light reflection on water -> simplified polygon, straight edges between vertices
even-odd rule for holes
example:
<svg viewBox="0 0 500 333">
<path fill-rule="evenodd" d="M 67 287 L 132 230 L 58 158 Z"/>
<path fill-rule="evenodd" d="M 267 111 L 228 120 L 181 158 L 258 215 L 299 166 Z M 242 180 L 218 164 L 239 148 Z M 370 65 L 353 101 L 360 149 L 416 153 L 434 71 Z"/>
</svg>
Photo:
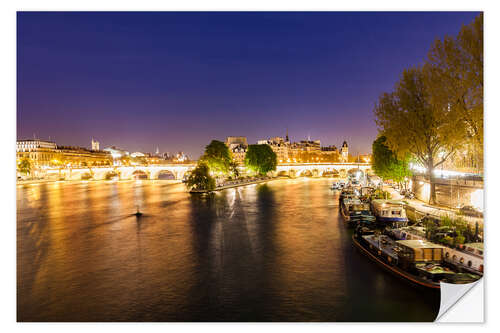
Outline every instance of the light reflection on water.
<svg viewBox="0 0 500 333">
<path fill-rule="evenodd" d="M 338 214 L 338 201 L 329 190 L 329 181 L 324 179 L 276 180 L 266 184 L 228 189 L 208 196 L 189 195 L 182 184 L 173 185 L 158 181 L 120 182 L 57 183 L 17 187 L 18 235 L 18 320 L 23 321 L 346 321 L 432 321 L 438 313 L 440 296 L 421 291 L 386 273 L 352 247 L 350 236 Z M 134 216 L 138 206 L 144 214 L 140 219 Z"/>
</svg>

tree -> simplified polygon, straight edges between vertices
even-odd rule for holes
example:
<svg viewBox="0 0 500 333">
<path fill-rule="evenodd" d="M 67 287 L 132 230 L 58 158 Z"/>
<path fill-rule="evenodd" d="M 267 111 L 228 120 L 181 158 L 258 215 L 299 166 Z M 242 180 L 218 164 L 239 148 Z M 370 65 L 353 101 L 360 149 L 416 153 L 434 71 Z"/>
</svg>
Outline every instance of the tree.
<svg viewBox="0 0 500 333">
<path fill-rule="evenodd" d="M 277 162 L 277 156 L 270 146 L 266 144 L 256 144 L 252 145 L 249 145 L 245 157 L 245 166 L 253 172 L 263 175 L 270 171 L 276 170 Z"/>
<path fill-rule="evenodd" d="M 230 164 L 229 169 L 230 167 L 230 171 L 234 178 L 238 178 L 240 175 L 240 173 L 238 167 L 238 163 L 237 163 L 234 161 L 233 160 Z"/>
<path fill-rule="evenodd" d="M 443 40 L 436 40 L 428 55 L 427 67 L 430 73 L 428 83 L 430 87 L 431 99 L 442 100 L 442 103 L 447 103 L 451 113 L 465 123 L 466 136 L 477 152 L 482 156 L 483 146 L 483 20 L 482 13 L 470 24 L 462 27 L 457 37 L 446 36 Z"/>
<path fill-rule="evenodd" d="M 398 158 L 397 154 L 390 150 L 386 143 L 386 136 L 380 136 L 373 142 L 372 149 L 373 154 L 372 167 L 375 173 L 380 177 L 384 179 L 391 179 L 399 183 L 403 183 L 407 177 L 411 177 L 411 172 L 409 168 L 409 163 L 410 157 L 408 153 L 400 159 Z"/>
<path fill-rule="evenodd" d="M 28 175 L 30 175 L 33 167 L 32 161 L 31 160 L 27 158 L 22 158 L 18 164 L 18 168 L 19 172 Z"/>
<path fill-rule="evenodd" d="M 226 174 L 229 172 L 230 166 L 232 159 L 231 154 L 228 147 L 222 141 L 212 140 L 209 145 L 206 146 L 204 154 L 200 160 L 204 161 L 212 172 Z"/>
<path fill-rule="evenodd" d="M 193 189 L 200 190 L 211 190 L 215 189 L 215 180 L 210 174 L 210 170 L 206 162 L 199 162 L 195 169 L 192 171 L 186 181 L 187 186 Z"/>
<path fill-rule="evenodd" d="M 393 93 L 383 93 L 376 105 L 374 111 L 380 134 L 386 137 L 388 147 L 402 157 L 410 153 L 419 163 L 425 167 L 430 184 L 430 203 L 435 205 L 436 201 L 434 169 L 446 161 L 465 142 L 462 129 L 463 123 L 459 122 L 456 117 L 450 116 L 448 107 L 430 98 L 429 89 L 426 85 L 428 72 L 423 68 L 414 67 L 404 71 Z"/>
</svg>

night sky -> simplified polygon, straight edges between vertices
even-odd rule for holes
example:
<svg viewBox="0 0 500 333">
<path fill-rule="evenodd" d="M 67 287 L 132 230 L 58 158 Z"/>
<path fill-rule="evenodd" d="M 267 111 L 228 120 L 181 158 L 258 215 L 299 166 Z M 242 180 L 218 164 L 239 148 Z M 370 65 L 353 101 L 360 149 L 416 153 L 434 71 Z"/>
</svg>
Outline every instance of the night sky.
<svg viewBox="0 0 500 333">
<path fill-rule="evenodd" d="M 464 12 L 388 13 L 191 13 L 24 13 L 17 16 L 17 137 L 51 139 L 61 145 L 89 146 L 92 136 L 101 142 L 101 149 L 113 145 L 132 151 L 154 152 L 158 145 L 162 153 L 183 151 L 196 158 L 211 139 L 223 140 L 227 136 L 247 136 L 249 143 L 275 136 L 284 136 L 287 127 L 291 140 L 320 139 L 323 145 L 340 145 L 347 139 L 351 152 L 369 153 L 377 132 L 372 113 L 374 104 L 381 93 L 391 90 L 403 69 L 423 62 L 432 42 L 446 35 L 456 35 L 462 24 L 469 24 L 477 14 Z"/>
</svg>

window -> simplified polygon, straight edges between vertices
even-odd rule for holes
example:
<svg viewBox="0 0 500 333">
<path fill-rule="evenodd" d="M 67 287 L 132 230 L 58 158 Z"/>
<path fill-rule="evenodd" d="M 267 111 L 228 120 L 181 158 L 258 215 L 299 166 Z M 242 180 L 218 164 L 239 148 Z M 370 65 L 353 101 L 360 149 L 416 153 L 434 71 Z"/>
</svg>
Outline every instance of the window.
<svg viewBox="0 0 500 333">
<path fill-rule="evenodd" d="M 467 264 L 468 267 L 471 267 L 472 266 L 472 262 L 469 260 Z"/>
<path fill-rule="evenodd" d="M 433 249 L 425 249 L 423 250 L 424 254 L 424 258 L 426 261 L 429 260 L 433 260 Z"/>
</svg>

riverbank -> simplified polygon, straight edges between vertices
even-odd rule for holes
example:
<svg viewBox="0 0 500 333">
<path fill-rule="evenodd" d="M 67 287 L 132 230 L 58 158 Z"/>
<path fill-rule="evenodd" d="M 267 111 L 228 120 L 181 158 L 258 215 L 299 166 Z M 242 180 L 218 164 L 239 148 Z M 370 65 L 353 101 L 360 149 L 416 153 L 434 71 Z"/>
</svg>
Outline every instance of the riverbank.
<svg viewBox="0 0 500 333">
<path fill-rule="evenodd" d="M 191 190 L 188 192 L 193 193 L 206 193 L 210 192 L 223 190 L 225 189 L 237 187 L 263 183 L 268 182 L 272 180 L 282 179 L 285 177 L 265 177 L 263 178 L 259 178 L 255 180 L 247 181 L 239 181 L 237 180 L 228 182 L 221 186 L 217 186 L 214 190 Z"/>
<path fill-rule="evenodd" d="M 471 226 L 475 226 L 476 222 L 482 227 L 484 220 L 483 218 L 479 218 L 468 216 L 458 214 L 457 211 L 447 208 L 443 207 L 430 205 L 424 202 L 417 199 L 409 199 L 405 198 L 401 195 L 394 189 L 384 185 L 383 190 L 388 191 L 393 199 L 400 200 L 407 202 L 408 207 L 412 208 L 416 212 L 417 218 L 425 216 L 427 214 L 437 218 L 448 217 L 452 219 L 456 219 L 460 218 L 468 222 Z"/>
</svg>

